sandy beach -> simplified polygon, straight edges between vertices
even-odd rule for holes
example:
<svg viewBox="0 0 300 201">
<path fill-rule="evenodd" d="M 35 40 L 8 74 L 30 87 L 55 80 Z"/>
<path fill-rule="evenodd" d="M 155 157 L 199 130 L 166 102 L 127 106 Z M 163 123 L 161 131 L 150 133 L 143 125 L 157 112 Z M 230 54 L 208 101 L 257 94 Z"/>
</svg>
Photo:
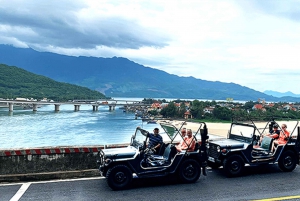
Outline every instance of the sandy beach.
<svg viewBox="0 0 300 201">
<path fill-rule="evenodd" d="M 209 123 L 206 123 L 208 130 L 208 134 L 210 134 L 222 137 L 227 137 L 228 132 L 230 128 L 231 123 L 213 123 L 207 122 Z M 287 125 L 288 129 L 288 131 L 292 132 L 297 123 L 297 121 L 277 121 L 277 122 L 281 127 L 282 123 L 288 124 Z M 192 131 L 196 132 L 199 127 L 199 124 L 197 123 L 190 122 L 186 122 L 186 125 L 182 126 L 188 129 L 192 129 Z M 171 120 L 173 121 L 168 120 L 167 121 L 163 121 L 163 122 L 169 124 L 169 123 L 174 125 L 175 127 L 179 129 L 181 126 L 183 122 L 184 121 Z M 265 127 L 267 122 L 262 122 L 264 123 L 256 123 L 256 126 L 259 128 L 263 128 Z M 298 132 L 296 131 L 292 134 L 294 135 Z M 162 122 L 162 121 L 159 121 L 157 122 L 160 123 Z"/>
<path fill-rule="evenodd" d="M 231 124 L 229 123 L 206 123 L 208 129 L 208 133 L 222 137 L 227 137 L 227 134 Z M 199 125 L 200 124 L 191 122 L 186 122 L 186 123 L 182 128 L 190 129 L 194 132 L 198 131 Z M 156 123 L 165 123 L 174 125 L 175 127 L 179 129 L 181 126 L 183 122 L 184 121 L 172 120 L 173 121 L 167 120 L 160 121 L 162 120 L 160 120 Z"/>
</svg>

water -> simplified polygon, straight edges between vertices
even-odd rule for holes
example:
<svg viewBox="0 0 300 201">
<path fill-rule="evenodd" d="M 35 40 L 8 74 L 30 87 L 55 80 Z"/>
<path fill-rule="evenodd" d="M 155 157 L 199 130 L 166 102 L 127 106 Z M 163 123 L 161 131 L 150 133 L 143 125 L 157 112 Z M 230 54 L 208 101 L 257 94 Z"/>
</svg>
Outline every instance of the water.
<svg viewBox="0 0 300 201">
<path fill-rule="evenodd" d="M 108 106 L 100 106 L 99 111 L 93 112 L 91 105 L 81 105 L 80 111 L 74 112 L 74 105 L 60 105 L 60 112 L 54 112 L 54 105 L 39 107 L 37 112 L 33 112 L 32 110 L 14 109 L 13 113 L 8 113 L 8 108 L 0 108 L 0 149 L 17 148 L 27 148 L 53 146 L 80 146 L 84 145 L 88 146 L 93 145 L 100 145 L 122 143 L 129 143 L 131 137 L 134 133 L 137 126 L 139 126 L 149 131 L 152 131 L 154 127 L 158 127 L 160 125 L 143 123 L 141 119 L 135 120 L 135 114 L 125 112 L 117 107 L 115 110 L 109 111 Z"/>
<path fill-rule="evenodd" d="M 37 113 L 30 110 L 17 109 L 14 107 L 13 113 L 9 113 L 7 108 L 0 108 L 0 149 L 17 148 L 26 148 L 52 146 L 103 145 L 108 144 L 129 143 L 131 137 L 134 133 L 137 126 L 139 126 L 149 131 L 152 131 L 154 127 L 161 127 L 156 124 L 149 124 L 143 123 L 140 119 L 135 121 L 135 115 L 132 113 L 125 113 L 117 107 L 114 111 L 109 111 L 108 106 L 100 106 L 98 112 L 92 112 L 92 105 L 81 105 L 80 111 L 74 112 L 74 105 L 60 105 L 60 112 L 54 112 L 54 105 L 39 107 Z M 144 98 L 114 98 L 115 100 L 134 101 L 142 101 Z M 176 99 L 166 99 L 168 102 Z M 118 103 L 122 103 L 122 101 L 118 101 Z"/>
</svg>

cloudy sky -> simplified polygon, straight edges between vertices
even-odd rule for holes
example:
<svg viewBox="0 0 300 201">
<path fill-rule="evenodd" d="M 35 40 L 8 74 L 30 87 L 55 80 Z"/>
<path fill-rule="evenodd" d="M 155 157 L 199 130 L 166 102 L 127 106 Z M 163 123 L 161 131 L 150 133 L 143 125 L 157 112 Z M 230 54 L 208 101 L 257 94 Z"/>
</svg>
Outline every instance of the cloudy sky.
<svg viewBox="0 0 300 201">
<path fill-rule="evenodd" d="M 10 44 L 16 47 L 31 48 L 40 51 L 47 51 L 61 54 L 78 56 L 113 57 L 124 57 L 140 64 L 181 76 L 190 76 L 210 81 L 233 82 L 259 91 L 272 90 L 282 92 L 290 91 L 300 95 L 300 0 L 294 0 L 165 0 L 53 0 L 49 1 L 29 0 L 0 0 L 0 44 Z"/>
</svg>

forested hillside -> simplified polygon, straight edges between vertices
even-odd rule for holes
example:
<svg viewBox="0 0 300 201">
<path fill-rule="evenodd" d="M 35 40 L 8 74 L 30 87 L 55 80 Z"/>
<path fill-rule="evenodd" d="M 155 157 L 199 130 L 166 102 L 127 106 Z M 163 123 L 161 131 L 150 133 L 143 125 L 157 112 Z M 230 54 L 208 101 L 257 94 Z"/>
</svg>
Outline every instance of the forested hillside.
<svg viewBox="0 0 300 201">
<path fill-rule="evenodd" d="M 125 58 L 118 57 L 108 58 L 85 57 L 83 56 L 78 57 L 61 55 L 47 52 L 39 52 L 29 48 L 17 48 L 6 45 L 0 45 L 0 62 L 9 65 L 17 66 L 33 73 L 46 76 L 57 81 L 69 83 L 90 88 L 90 89 L 99 91 L 107 96 L 114 97 L 170 98 L 193 99 L 225 100 L 230 97 L 234 100 L 255 101 L 259 99 L 263 99 L 267 101 L 299 102 L 300 98 L 294 97 L 283 97 L 279 98 L 233 83 L 227 83 L 216 81 L 209 81 L 192 77 L 183 77 L 167 73 L 167 72 L 138 64 Z M 198 69 L 210 70 L 199 66 Z M 200 75 L 202 70 L 199 70 Z"/>
<path fill-rule="evenodd" d="M 105 98 L 105 96 L 99 92 L 92 90 L 88 89 L 88 88 L 66 83 L 58 82 L 44 76 L 34 74 L 27 71 L 23 69 L 16 67 L 0 64 L 0 98 L 14 98 L 18 97 L 27 98 L 41 99 L 46 98 L 58 101 L 73 99 L 96 99 Z"/>
</svg>

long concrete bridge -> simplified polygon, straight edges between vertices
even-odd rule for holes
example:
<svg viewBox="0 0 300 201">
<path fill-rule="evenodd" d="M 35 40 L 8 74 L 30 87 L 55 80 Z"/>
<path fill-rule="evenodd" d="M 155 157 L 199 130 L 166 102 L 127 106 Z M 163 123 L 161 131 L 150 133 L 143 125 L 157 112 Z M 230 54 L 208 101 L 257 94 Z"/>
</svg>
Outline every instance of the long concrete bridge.
<svg viewBox="0 0 300 201">
<path fill-rule="evenodd" d="M 54 107 L 54 111 L 59 111 L 61 105 L 74 105 L 74 111 L 79 111 L 81 105 L 91 105 L 93 111 L 98 111 L 98 107 L 102 105 L 107 106 L 108 106 L 109 110 L 114 110 L 116 106 L 122 106 L 126 107 L 135 106 L 150 106 L 150 104 L 145 104 L 140 101 L 121 100 L 107 99 L 102 99 L 100 100 L 76 100 L 64 102 L 46 101 L 40 101 L 20 100 L 0 100 L 0 103 L 2 107 L 8 107 L 9 111 L 11 112 L 13 111 L 14 105 L 23 106 L 29 106 L 31 107 L 33 111 L 37 111 L 37 107 L 44 105 L 53 105 Z"/>
</svg>

